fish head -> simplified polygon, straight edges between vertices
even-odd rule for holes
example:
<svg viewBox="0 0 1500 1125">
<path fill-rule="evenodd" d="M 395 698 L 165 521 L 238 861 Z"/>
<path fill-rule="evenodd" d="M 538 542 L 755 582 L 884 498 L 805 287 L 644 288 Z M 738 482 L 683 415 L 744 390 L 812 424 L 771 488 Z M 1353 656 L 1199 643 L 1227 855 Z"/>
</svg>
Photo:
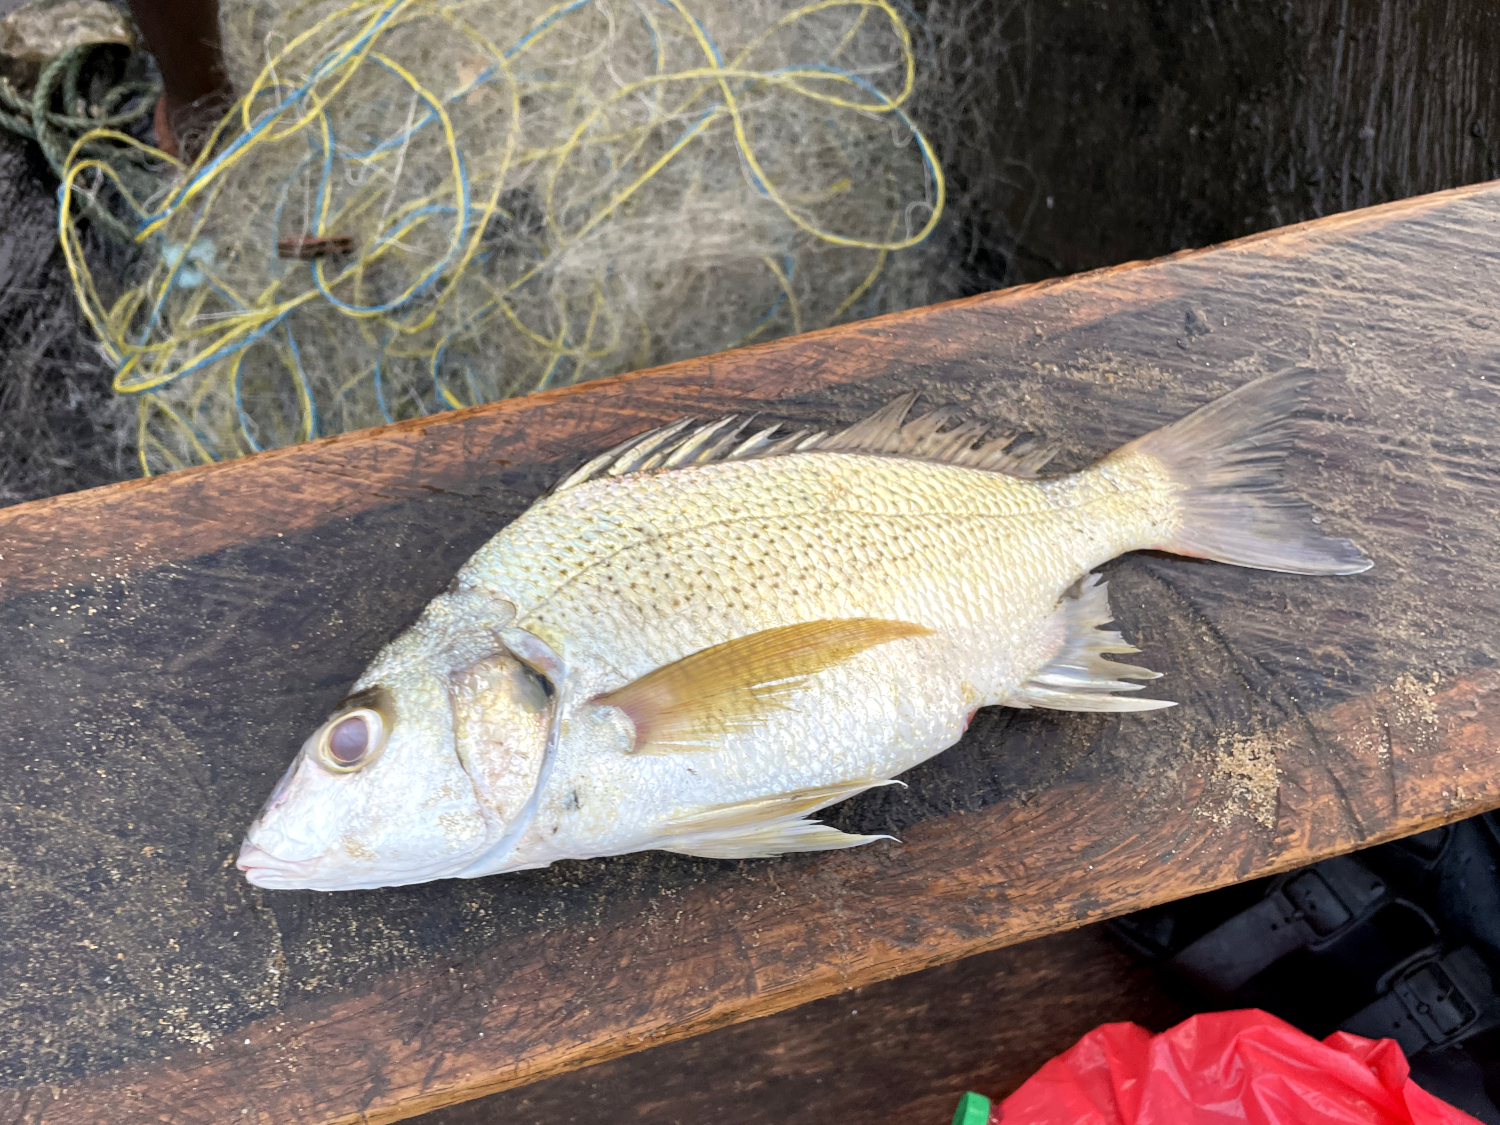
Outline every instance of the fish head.
<svg viewBox="0 0 1500 1125">
<path fill-rule="evenodd" d="M 275 889 L 347 890 L 409 884 L 459 875 L 478 858 L 512 842 L 523 823 L 545 759 L 554 694 L 547 675 L 515 654 L 501 639 L 488 606 L 466 615 L 461 599 L 445 594 L 434 601 L 415 625 L 385 648 L 330 716 L 307 739 L 248 832 L 237 862 L 252 884 Z"/>
</svg>

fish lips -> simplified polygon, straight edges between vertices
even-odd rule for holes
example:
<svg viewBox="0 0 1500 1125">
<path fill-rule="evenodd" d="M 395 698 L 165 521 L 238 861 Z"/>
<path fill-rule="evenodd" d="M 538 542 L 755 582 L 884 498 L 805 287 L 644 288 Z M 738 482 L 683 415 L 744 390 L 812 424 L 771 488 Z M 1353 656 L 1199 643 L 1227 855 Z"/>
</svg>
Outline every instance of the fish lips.
<svg viewBox="0 0 1500 1125">
<path fill-rule="evenodd" d="M 268 889 L 306 889 L 316 877 L 320 857 L 303 860 L 288 860 L 280 858 L 247 840 L 242 844 L 236 865 L 251 884 Z"/>
<path fill-rule="evenodd" d="M 248 882 L 264 889 L 279 890 L 344 891 L 368 890 L 417 884 L 441 878 L 461 877 L 459 869 L 471 861 L 472 852 L 458 858 L 446 857 L 443 861 L 421 868 L 390 875 L 373 872 L 362 878 L 323 869 L 319 857 L 303 860 L 285 860 L 248 841 L 242 845 L 236 866 L 244 873 Z"/>
</svg>

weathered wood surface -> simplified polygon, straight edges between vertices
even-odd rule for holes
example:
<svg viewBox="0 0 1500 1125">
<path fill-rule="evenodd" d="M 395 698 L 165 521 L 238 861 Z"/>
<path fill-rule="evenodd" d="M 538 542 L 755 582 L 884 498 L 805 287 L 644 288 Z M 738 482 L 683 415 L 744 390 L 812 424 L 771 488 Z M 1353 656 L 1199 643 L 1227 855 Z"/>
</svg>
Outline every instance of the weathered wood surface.
<svg viewBox="0 0 1500 1125">
<path fill-rule="evenodd" d="M 1500 804 L 1500 673 L 1496 669 L 1500 382 L 1500 185 L 1392 204 L 1185 256 L 995 294 L 597 384 L 0 511 L 0 844 L 6 890 L 0 921 L 0 1121 L 33 1122 L 387 1122 L 946 961 L 1389 838 Z M 828 855 L 736 864 L 645 854 L 470 882 L 351 894 L 256 892 L 231 867 L 240 835 L 295 748 L 383 641 L 407 625 L 468 554 L 584 455 L 676 415 L 756 408 L 792 421 L 852 420 L 906 388 L 1060 436 L 1074 466 L 1258 374 L 1293 361 L 1323 368 L 1294 475 L 1331 530 L 1357 538 L 1377 565 L 1358 578 L 1310 580 L 1142 554 L 1107 567 L 1119 620 L 1182 707 L 1137 717 L 994 711 L 981 715 L 961 744 L 908 775 L 910 790 L 868 793 L 830 818 L 847 831 L 895 831 L 904 841 Z"/>
<path fill-rule="evenodd" d="M 1098 924 L 1045 937 L 842 993 L 781 1012 L 426 1114 L 419 1125 L 739 1125 L 945 1125 L 966 1088 L 998 1101 L 1100 1022 L 1132 1021 L 1159 1032 L 1190 1015 L 1159 987 L 1153 971 L 1135 962 Z"/>
</svg>

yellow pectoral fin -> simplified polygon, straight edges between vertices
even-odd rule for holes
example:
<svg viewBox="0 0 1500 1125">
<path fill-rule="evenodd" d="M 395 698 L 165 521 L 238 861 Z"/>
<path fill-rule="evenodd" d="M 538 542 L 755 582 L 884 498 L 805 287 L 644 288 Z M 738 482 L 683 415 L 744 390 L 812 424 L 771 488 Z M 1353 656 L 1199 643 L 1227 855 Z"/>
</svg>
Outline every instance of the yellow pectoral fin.
<svg viewBox="0 0 1500 1125">
<path fill-rule="evenodd" d="M 838 664 L 874 646 L 907 637 L 931 634 L 932 629 L 908 622 L 865 618 L 817 621 L 769 629 L 699 651 L 656 670 L 615 691 L 596 698 L 593 702 L 620 708 L 635 724 L 635 752 L 668 752 L 702 747 L 726 732 L 750 726 L 778 707 L 810 676 Z"/>
</svg>

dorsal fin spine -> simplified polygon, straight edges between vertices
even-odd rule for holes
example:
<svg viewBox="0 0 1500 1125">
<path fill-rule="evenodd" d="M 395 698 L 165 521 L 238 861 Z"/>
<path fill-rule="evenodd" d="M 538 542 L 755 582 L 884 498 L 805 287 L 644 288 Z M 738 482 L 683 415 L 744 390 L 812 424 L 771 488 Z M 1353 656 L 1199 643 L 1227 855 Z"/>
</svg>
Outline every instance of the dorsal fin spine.
<svg viewBox="0 0 1500 1125">
<path fill-rule="evenodd" d="M 1031 437 L 1010 433 L 986 440 L 991 426 L 978 418 L 944 429 L 959 416 L 955 409 L 941 409 L 909 421 L 905 418 L 917 396 L 908 392 L 845 430 L 832 432 L 801 428 L 782 433 L 779 423 L 743 437 L 756 416 L 730 416 L 696 426 L 686 418 L 635 437 L 589 461 L 562 480 L 552 491 L 561 491 L 595 479 L 656 470 L 808 452 L 840 452 L 905 457 L 1028 478 L 1034 478 L 1056 451 Z"/>
</svg>

